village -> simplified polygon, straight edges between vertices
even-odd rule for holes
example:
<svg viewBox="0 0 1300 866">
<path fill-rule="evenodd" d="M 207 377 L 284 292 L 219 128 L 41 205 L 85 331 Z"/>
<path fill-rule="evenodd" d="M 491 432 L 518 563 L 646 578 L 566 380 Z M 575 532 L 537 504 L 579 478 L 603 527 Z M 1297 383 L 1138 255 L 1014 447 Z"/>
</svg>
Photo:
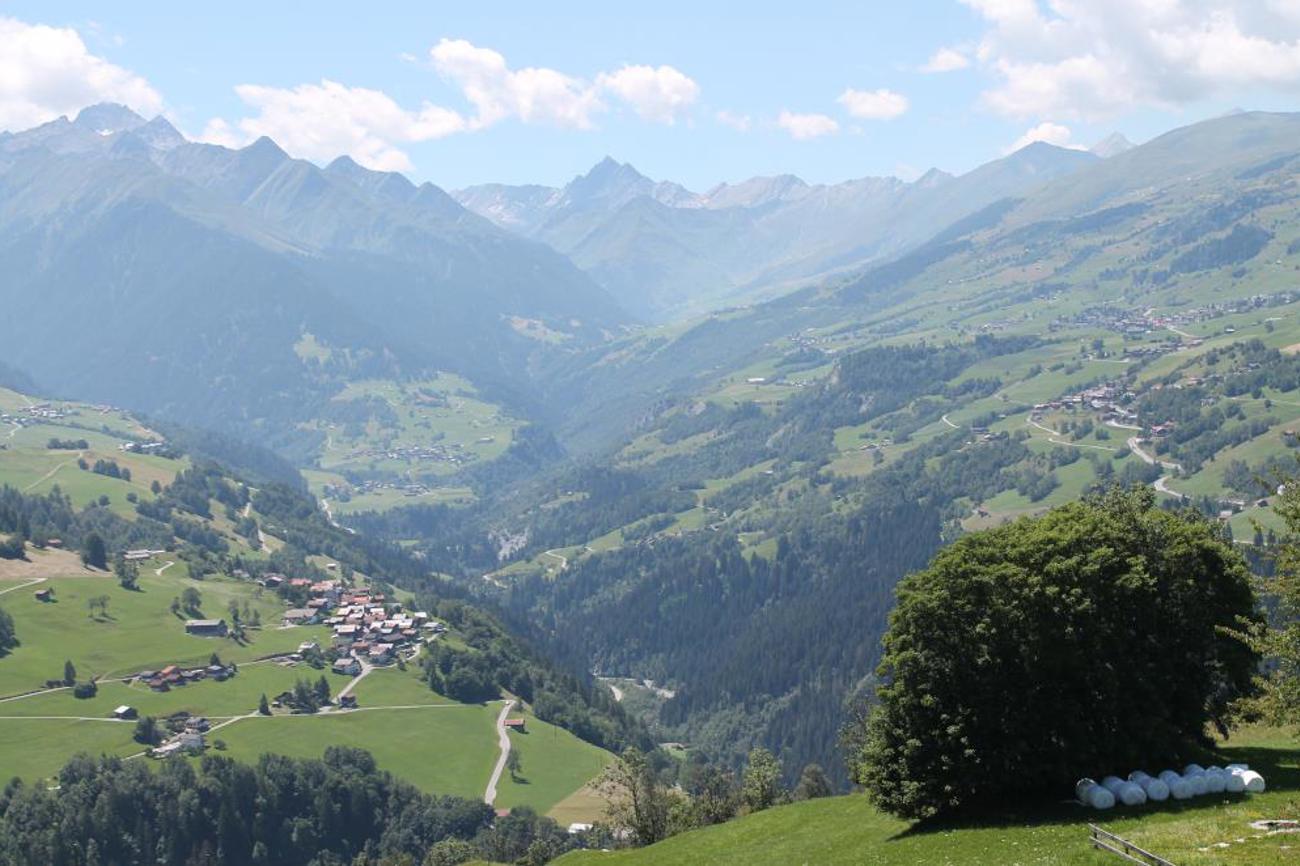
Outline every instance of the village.
<svg viewBox="0 0 1300 866">
<path fill-rule="evenodd" d="M 289 599 L 305 599 L 303 606 L 284 610 L 281 628 L 323 624 L 332 630 L 332 642 L 323 648 L 317 640 L 303 640 L 296 652 L 271 656 L 258 661 L 292 667 L 302 665 L 357 679 L 371 669 L 415 660 L 423 646 L 446 631 L 446 626 L 423 611 L 406 610 L 401 602 L 373 590 L 348 586 L 342 578 L 320 580 L 269 573 L 255 579 L 258 584 Z M 186 666 L 175 663 L 156 669 L 142 670 L 123 680 L 159 692 L 166 692 L 207 680 L 223 683 L 239 673 L 236 665 L 222 663 L 214 651 L 207 665 Z M 166 737 L 147 752 L 152 757 L 163 758 L 176 753 L 196 753 L 205 750 L 210 723 L 206 718 L 181 713 L 166 720 Z M 304 713 L 355 710 L 358 702 L 346 686 L 331 704 L 327 695 L 309 702 L 294 691 L 282 692 L 269 701 L 269 712 Z M 184 622 L 185 633 L 201 638 L 225 638 L 232 633 L 225 619 L 189 619 Z M 113 718 L 126 721 L 138 718 L 137 708 L 124 704 L 113 711 Z M 139 556 L 154 551 L 131 551 Z"/>
</svg>

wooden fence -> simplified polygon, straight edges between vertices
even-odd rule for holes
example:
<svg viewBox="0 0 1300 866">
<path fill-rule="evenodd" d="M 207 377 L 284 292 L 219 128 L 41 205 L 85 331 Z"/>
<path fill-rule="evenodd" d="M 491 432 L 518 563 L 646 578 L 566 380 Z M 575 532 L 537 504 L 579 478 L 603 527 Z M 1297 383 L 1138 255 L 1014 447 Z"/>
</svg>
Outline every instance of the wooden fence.
<svg viewBox="0 0 1300 866">
<path fill-rule="evenodd" d="M 1136 846 L 1120 837 L 1095 825 L 1089 824 L 1089 841 L 1094 848 L 1112 853 L 1129 862 L 1146 866 L 1175 866 L 1171 862 Z"/>
</svg>

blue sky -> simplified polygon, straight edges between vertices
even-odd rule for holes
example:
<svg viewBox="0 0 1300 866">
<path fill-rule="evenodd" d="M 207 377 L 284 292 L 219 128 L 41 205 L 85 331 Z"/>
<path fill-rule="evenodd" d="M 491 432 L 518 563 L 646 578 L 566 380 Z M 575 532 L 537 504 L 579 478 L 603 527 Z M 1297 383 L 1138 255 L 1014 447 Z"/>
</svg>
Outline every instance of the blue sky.
<svg viewBox="0 0 1300 866">
<path fill-rule="evenodd" d="M 1300 87 L 1300 0 L 918 0 L 908 3 L 842 2 L 611 2 L 351 3 L 120 4 L 0 1 L 0 128 L 24 128 L 100 99 L 124 101 L 145 113 L 165 112 L 186 134 L 236 146 L 268 133 L 293 154 L 321 162 L 345 151 L 372 167 L 398 169 L 449 188 L 489 181 L 561 184 L 607 155 L 697 189 L 758 174 L 793 173 L 818 183 L 879 174 L 915 175 L 932 166 L 959 173 L 1007 152 L 1015 143 L 1040 138 L 1064 145 L 1089 145 L 1116 129 L 1137 141 L 1235 107 L 1294 110 Z"/>
</svg>

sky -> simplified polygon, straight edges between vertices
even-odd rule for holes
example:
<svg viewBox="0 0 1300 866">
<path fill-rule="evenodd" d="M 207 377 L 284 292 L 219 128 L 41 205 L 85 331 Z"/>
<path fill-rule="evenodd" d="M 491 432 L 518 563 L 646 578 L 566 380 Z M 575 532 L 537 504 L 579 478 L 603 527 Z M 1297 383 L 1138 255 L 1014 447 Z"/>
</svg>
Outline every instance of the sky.
<svg viewBox="0 0 1300 866">
<path fill-rule="evenodd" d="M 1237 109 L 1291 111 L 1300 108 L 1300 0 L 989 0 L 656 2 L 328 2 L 121 3 L 0 0 L 0 130 L 23 130 L 104 100 L 125 103 L 146 116 L 164 114 L 190 138 L 239 147 L 267 134 L 293 155 L 324 164 L 343 153 L 374 169 L 393 170 L 452 189 L 484 182 L 563 184 L 608 155 L 645 173 L 702 191 L 720 182 L 788 172 L 818 183 L 875 175 L 918 176 L 932 166 L 958 174 L 1038 139 L 1069 147 L 1087 147 L 1117 130 L 1138 143 L 1180 126 Z"/>
</svg>

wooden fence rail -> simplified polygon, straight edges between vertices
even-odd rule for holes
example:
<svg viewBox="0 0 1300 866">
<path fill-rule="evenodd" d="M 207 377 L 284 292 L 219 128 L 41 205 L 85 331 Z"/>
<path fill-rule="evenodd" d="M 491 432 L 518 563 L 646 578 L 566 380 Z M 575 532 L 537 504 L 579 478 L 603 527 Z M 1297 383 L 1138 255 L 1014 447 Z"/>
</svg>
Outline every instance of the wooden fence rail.
<svg viewBox="0 0 1300 866">
<path fill-rule="evenodd" d="M 1094 848 L 1110 852 L 1131 863 L 1140 864 L 1140 866 L 1175 866 L 1171 862 L 1136 846 L 1126 840 L 1095 825 L 1089 824 L 1089 840 Z"/>
</svg>

